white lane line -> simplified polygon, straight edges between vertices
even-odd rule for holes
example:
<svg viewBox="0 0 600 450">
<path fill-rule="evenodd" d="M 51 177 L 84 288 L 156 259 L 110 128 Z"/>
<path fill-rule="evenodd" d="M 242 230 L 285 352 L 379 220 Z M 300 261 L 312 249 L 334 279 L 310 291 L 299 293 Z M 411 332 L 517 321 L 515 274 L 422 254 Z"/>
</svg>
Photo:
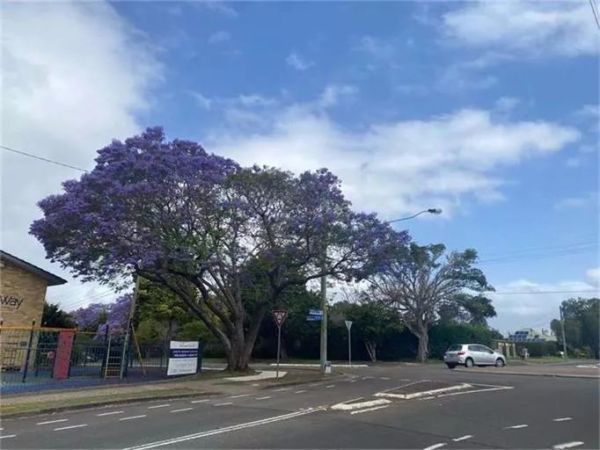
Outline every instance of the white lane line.
<svg viewBox="0 0 600 450">
<path fill-rule="evenodd" d="M 209 399 L 204 399 L 202 400 L 196 400 L 190 401 L 190 403 L 195 404 L 200 403 L 204 403 L 209 401 Z"/>
<path fill-rule="evenodd" d="M 59 431 L 71 429 L 86 427 L 89 426 L 86 424 L 78 424 L 80 425 L 75 425 L 63 427 L 56 428 L 52 431 Z"/>
<path fill-rule="evenodd" d="M 554 422 L 558 422 L 569 421 L 573 419 L 570 417 L 562 417 L 561 418 L 557 418 L 553 419 Z"/>
<path fill-rule="evenodd" d="M 438 448 L 443 447 L 447 444 L 445 443 L 438 443 L 425 448 L 424 450 L 433 450 Z"/>
<path fill-rule="evenodd" d="M 507 390 L 514 389 L 514 387 L 510 386 L 507 386 L 503 387 L 498 387 L 483 389 L 470 390 L 466 390 L 461 392 L 456 392 L 437 395 L 438 399 L 440 397 L 452 396 L 457 395 L 462 395 L 483 392 L 489 392 L 494 391 Z"/>
<path fill-rule="evenodd" d="M 255 427 L 267 424 L 291 419 L 324 410 L 321 408 L 310 408 L 312 409 L 303 410 L 292 413 L 240 424 L 187 435 L 161 441 L 152 442 L 135 447 L 130 447 L 123 450 L 147 450 L 158 447 L 164 447 L 168 445 L 184 442 L 209 436 L 231 432 L 243 429 Z"/>
<path fill-rule="evenodd" d="M 327 389 L 333 388 L 336 386 L 334 385 L 329 385 L 324 387 Z"/>
<path fill-rule="evenodd" d="M 377 410 L 387 408 L 391 405 L 384 405 L 382 406 L 373 407 L 369 408 L 355 411 L 351 411 L 350 414 L 352 415 L 356 414 L 360 414 Z"/>
<path fill-rule="evenodd" d="M 503 428 L 506 429 L 520 429 L 528 427 L 528 425 L 526 424 L 520 424 L 518 425 L 510 426 Z"/>
<path fill-rule="evenodd" d="M 421 398 L 418 400 L 429 400 L 437 398 L 434 396 L 429 396 L 427 397 Z"/>
<path fill-rule="evenodd" d="M 160 405 L 150 406 L 146 409 L 154 409 L 168 407 L 172 405 L 168 404 L 162 404 Z"/>
<path fill-rule="evenodd" d="M 290 390 L 292 388 L 286 387 L 282 387 L 284 388 L 279 388 L 274 390 L 274 392 L 282 392 Z"/>
<path fill-rule="evenodd" d="M 193 410 L 193 408 L 189 407 L 188 408 L 184 408 L 172 410 L 171 409 L 170 413 L 175 413 L 187 411 Z"/>
<path fill-rule="evenodd" d="M 585 444 L 581 441 L 571 441 L 573 442 L 570 442 L 554 445 L 552 449 L 559 450 L 571 448 L 577 447 Z"/>
<path fill-rule="evenodd" d="M 295 391 L 294 394 L 299 394 L 307 392 L 306 390 L 297 390 L 299 391 Z"/>
<path fill-rule="evenodd" d="M 261 397 L 255 398 L 255 400 L 264 400 L 272 398 L 271 396 L 265 396 Z"/>
<path fill-rule="evenodd" d="M 58 420 L 54 420 L 41 422 L 36 423 L 36 425 L 43 425 L 55 423 L 65 422 L 69 420 L 70 419 L 56 419 Z"/>
<path fill-rule="evenodd" d="M 381 380 L 391 380 L 391 378 L 389 377 L 380 377 Z"/>
<path fill-rule="evenodd" d="M 232 399 L 241 398 L 250 396 L 250 394 L 241 394 L 237 395 L 230 396 L 227 398 Z"/>
<path fill-rule="evenodd" d="M 119 421 L 123 421 L 132 420 L 142 418 L 144 418 L 148 416 L 144 414 L 144 415 L 129 416 L 129 417 L 120 418 Z"/>
<path fill-rule="evenodd" d="M 11 434 L 13 435 L 6 435 L 0 436 L 0 439 L 11 438 L 17 437 L 16 436 L 16 434 Z"/>
<path fill-rule="evenodd" d="M 111 411 L 113 412 L 109 412 L 97 414 L 95 415 L 99 417 L 105 416 L 117 414 L 121 414 L 125 412 L 123 411 Z"/>
<path fill-rule="evenodd" d="M 330 407 L 331 410 L 342 410 L 342 411 L 346 410 L 361 409 L 379 406 L 382 405 L 389 405 L 392 401 L 385 399 L 378 399 L 374 400 L 360 402 L 356 401 L 349 401 L 341 403 L 336 404 Z"/>
<path fill-rule="evenodd" d="M 230 402 L 223 402 L 225 403 L 220 403 L 214 404 L 211 406 L 218 407 L 231 405 L 234 403 Z"/>
<path fill-rule="evenodd" d="M 460 436 L 462 437 L 451 439 L 455 442 L 458 442 L 463 441 L 469 439 L 473 437 L 473 435 L 463 435 L 465 436 Z"/>
</svg>

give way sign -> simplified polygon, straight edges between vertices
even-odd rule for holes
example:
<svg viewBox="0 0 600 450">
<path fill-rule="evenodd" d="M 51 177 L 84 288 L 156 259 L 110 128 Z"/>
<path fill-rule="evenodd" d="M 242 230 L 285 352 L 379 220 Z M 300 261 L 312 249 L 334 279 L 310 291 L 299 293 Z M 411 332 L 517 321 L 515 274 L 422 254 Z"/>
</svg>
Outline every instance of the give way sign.
<svg viewBox="0 0 600 450">
<path fill-rule="evenodd" d="M 272 311 L 273 317 L 278 327 L 281 327 L 285 320 L 288 314 L 286 310 L 274 310 Z"/>
</svg>

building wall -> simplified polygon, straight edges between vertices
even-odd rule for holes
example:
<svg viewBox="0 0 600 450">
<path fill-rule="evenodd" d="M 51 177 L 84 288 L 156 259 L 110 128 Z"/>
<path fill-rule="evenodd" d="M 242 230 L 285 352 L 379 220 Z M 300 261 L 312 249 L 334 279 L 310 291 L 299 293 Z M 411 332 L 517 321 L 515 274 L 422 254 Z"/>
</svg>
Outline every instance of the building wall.
<svg viewBox="0 0 600 450">
<path fill-rule="evenodd" d="M 30 327 L 32 323 L 32 319 L 36 321 L 36 326 L 41 326 L 44 302 L 46 294 L 47 284 L 46 280 L 37 276 L 14 265 L 7 261 L 3 260 L 0 264 L 0 318 L 3 322 L 3 327 Z"/>
</svg>

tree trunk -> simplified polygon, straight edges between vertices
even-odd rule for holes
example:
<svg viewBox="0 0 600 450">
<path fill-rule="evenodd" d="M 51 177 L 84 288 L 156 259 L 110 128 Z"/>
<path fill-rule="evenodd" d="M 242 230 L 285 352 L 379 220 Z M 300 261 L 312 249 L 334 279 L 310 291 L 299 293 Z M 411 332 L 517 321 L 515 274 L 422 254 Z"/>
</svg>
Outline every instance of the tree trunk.
<svg viewBox="0 0 600 450">
<path fill-rule="evenodd" d="M 365 340 L 364 343 L 366 349 L 372 362 L 376 362 L 377 358 L 376 351 L 376 346 L 377 346 L 375 342 Z"/>
<path fill-rule="evenodd" d="M 226 350 L 227 361 L 228 363 L 226 370 L 234 372 L 247 372 L 249 369 L 249 356 L 245 350 L 246 347 L 243 332 L 235 334 L 237 335 L 231 337 L 231 345 L 230 349 Z"/>
<path fill-rule="evenodd" d="M 423 363 L 427 361 L 428 357 L 428 344 L 429 340 L 428 331 L 426 327 L 419 327 L 418 331 L 417 331 L 416 335 L 418 339 L 418 348 L 417 359 Z"/>
</svg>

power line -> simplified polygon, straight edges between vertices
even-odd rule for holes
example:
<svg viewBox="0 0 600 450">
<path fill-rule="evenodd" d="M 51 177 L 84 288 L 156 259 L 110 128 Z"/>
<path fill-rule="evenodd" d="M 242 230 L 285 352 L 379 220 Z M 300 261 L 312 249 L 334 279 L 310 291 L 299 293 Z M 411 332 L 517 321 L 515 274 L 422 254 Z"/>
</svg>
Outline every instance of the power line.
<svg viewBox="0 0 600 450">
<path fill-rule="evenodd" d="M 586 293 L 598 293 L 599 290 L 590 289 L 588 290 L 558 290 L 536 291 L 487 291 L 491 294 L 513 295 L 534 294 L 563 294 Z"/>
<path fill-rule="evenodd" d="M 594 17 L 597 26 L 600 30 L 600 20 L 598 12 L 596 8 L 597 8 L 597 5 L 595 5 L 594 0 L 589 0 L 589 1 Z"/>
<path fill-rule="evenodd" d="M 76 170 L 86 173 L 89 172 L 82 168 L 68 164 L 46 158 L 29 153 L 22 151 L 0 144 L 0 148 L 17 154 L 46 162 L 60 166 Z"/>
</svg>

